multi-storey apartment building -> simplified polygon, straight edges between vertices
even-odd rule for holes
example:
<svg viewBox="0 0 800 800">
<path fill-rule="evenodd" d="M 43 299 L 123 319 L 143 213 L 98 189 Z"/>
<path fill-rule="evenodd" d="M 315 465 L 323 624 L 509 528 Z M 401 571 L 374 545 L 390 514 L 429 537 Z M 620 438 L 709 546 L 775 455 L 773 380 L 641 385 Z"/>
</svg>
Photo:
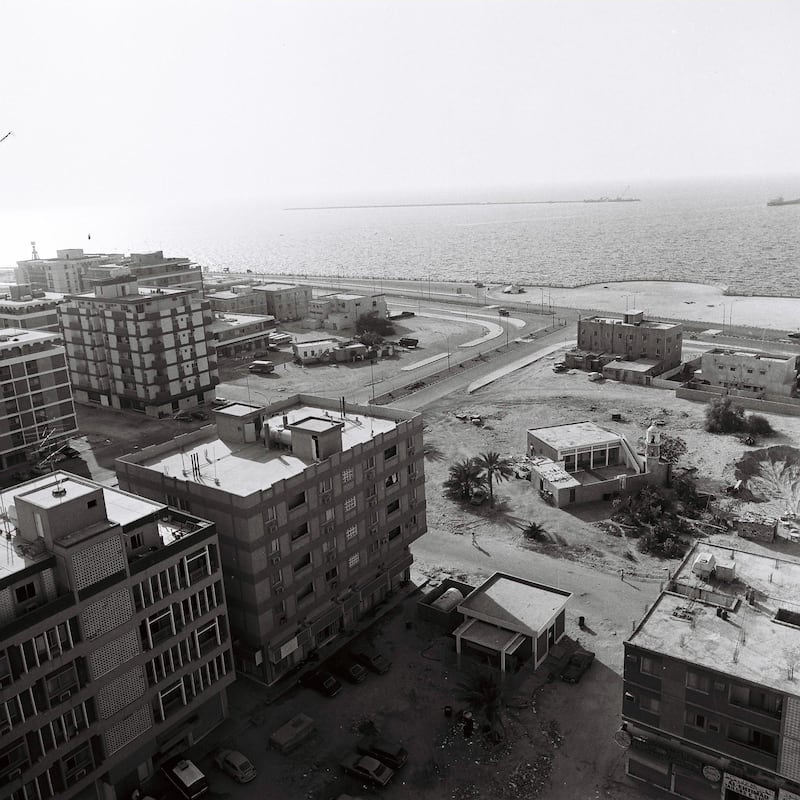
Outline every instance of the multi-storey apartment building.
<svg viewBox="0 0 800 800">
<path fill-rule="evenodd" d="M 209 301 L 214 312 L 223 314 L 234 313 L 239 313 L 261 315 L 268 315 L 268 309 L 267 298 L 264 292 L 256 292 L 253 286 L 245 284 L 236 284 L 229 289 L 206 292 L 206 296 Z"/>
<path fill-rule="evenodd" d="M 80 248 L 56 250 L 56 258 L 39 259 L 34 248 L 34 257 L 28 260 L 18 261 L 16 273 L 17 283 L 30 285 L 32 289 L 64 294 L 83 291 L 87 288 L 86 277 L 90 267 L 115 263 L 122 258 L 122 254 L 87 254 Z"/>
<path fill-rule="evenodd" d="M 800 795 L 800 690 L 797 671 L 800 664 L 800 562 L 758 554 L 702 543 L 695 546 L 625 644 L 623 726 L 616 739 L 628 749 L 627 774 L 677 795 L 698 800 L 796 800 Z"/>
<path fill-rule="evenodd" d="M 60 471 L 2 492 L 0 523 L 5 549 L 0 577 L 0 799 L 95 797 L 126 799 L 165 759 L 198 740 L 223 720 L 227 712 L 226 688 L 234 678 L 218 544 L 213 523 Z"/>
<path fill-rule="evenodd" d="M 630 311 L 625 313 L 623 318 L 596 316 L 580 319 L 578 323 L 577 350 L 567 354 L 566 361 L 571 366 L 596 368 L 593 359 L 599 362 L 597 366 L 614 361 L 617 357 L 624 362 L 642 362 L 652 376 L 681 365 L 683 324 L 645 320 L 643 311 Z M 581 357 L 586 364 L 580 363 Z"/>
<path fill-rule="evenodd" d="M 311 286 L 273 282 L 254 286 L 253 291 L 262 295 L 266 298 L 266 313 L 271 315 L 280 321 L 291 321 L 300 320 L 308 316 L 312 293 Z"/>
<path fill-rule="evenodd" d="M 116 465 L 120 487 L 186 509 L 217 522 L 238 670 L 270 684 L 280 678 L 314 651 L 355 626 L 357 620 L 408 579 L 412 557 L 408 546 L 426 532 L 422 422 L 420 414 L 384 407 L 360 407 L 302 394 L 262 407 L 236 402 L 216 411 L 216 424 L 120 458 Z"/>
<path fill-rule="evenodd" d="M 25 462 L 44 440 L 62 439 L 76 433 L 78 429 L 63 343 L 60 334 L 10 328 L 0 329 L 0 403 L 0 471 Z"/>
<path fill-rule="evenodd" d="M 60 309 L 70 375 L 77 402 L 141 411 L 153 416 L 167 415 L 212 399 L 218 378 L 216 361 L 213 357 L 210 327 L 213 317 L 208 303 L 194 290 L 165 289 L 139 286 L 132 275 L 123 275 L 98 282 L 92 292 L 67 296 Z"/>
<path fill-rule="evenodd" d="M 124 267 L 144 286 L 191 289 L 203 292 L 203 276 L 201 267 L 186 257 L 164 257 L 163 250 L 144 253 L 132 253 L 126 257 L 117 257 L 113 264 Z M 113 277 L 112 268 L 98 265 L 89 267 L 86 278 L 92 281 Z M 91 288 L 86 284 L 85 289 Z"/>
<path fill-rule="evenodd" d="M 713 348 L 701 354 L 701 371 L 695 373 L 695 379 L 712 385 L 749 394 L 756 397 L 780 399 L 797 395 L 800 365 L 800 356 L 736 350 L 727 348 Z"/>
<path fill-rule="evenodd" d="M 60 294 L 49 293 L 39 290 L 33 290 L 28 286 L 11 285 L 6 296 L 0 298 L 0 328 L 18 328 L 28 330 L 37 330 L 59 332 L 58 315 L 58 304 L 62 298 Z"/>
</svg>

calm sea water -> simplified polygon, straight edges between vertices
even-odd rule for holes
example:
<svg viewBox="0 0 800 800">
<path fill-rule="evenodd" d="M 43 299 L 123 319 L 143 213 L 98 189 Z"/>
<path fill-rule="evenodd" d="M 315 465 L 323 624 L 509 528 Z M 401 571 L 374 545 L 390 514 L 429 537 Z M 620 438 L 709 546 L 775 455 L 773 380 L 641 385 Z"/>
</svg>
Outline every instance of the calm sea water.
<svg viewBox="0 0 800 800">
<path fill-rule="evenodd" d="M 721 184 L 654 184 L 634 189 L 641 202 L 520 205 L 474 205 L 293 210 L 258 202 L 162 209 L 56 208 L 33 211 L 0 212 L 0 266 L 12 266 L 16 260 L 30 257 L 30 242 L 35 239 L 40 257 L 53 256 L 59 247 L 82 247 L 88 252 L 131 252 L 161 249 L 168 255 L 185 255 L 210 268 L 297 275 L 356 276 L 499 282 L 512 280 L 533 285 L 571 286 L 602 281 L 649 279 L 693 281 L 725 286 L 731 293 L 800 296 L 800 206 L 766 207 L 766 199 L 782 189 L 763 180 Z M 486 192 L 478 201 L 576 199 L 609 193 L 596 190 L 561 189 L 549 191 Z"/>
</svg>

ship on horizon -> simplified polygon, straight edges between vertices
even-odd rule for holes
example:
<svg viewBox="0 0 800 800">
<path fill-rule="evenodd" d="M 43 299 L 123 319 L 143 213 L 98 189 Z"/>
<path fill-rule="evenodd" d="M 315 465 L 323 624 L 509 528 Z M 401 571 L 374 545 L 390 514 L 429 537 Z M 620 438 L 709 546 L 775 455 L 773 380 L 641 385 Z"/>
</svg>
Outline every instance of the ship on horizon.
<svg viewBox="0 0 800 800">
<path fill-rule="evenodd" d="M 632 198 L 619 196 L 615 197 L 608 197 L 604 196 L 599 198 L 584 199 L 583 203 L 606 203 L 629 202 L 640 202 L 640 198 Z"/>
<path fill-rule="evenodd" d="M 800 204 L 800 198 L 787 200 L 780 196 L 770 200 L 765 204 L 768 206 L 778 206 Z"/>
</svg>

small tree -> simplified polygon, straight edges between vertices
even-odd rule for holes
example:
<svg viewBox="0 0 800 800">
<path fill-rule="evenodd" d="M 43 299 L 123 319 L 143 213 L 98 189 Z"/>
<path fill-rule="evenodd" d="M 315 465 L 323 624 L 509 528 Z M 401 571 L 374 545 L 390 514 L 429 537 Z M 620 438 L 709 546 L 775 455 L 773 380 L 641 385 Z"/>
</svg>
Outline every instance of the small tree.
<svg viewBox="0 0 800 800">
<path fill-rule="evenodd" d="M 523 527 L 522 533 L 525 538 L 535 541 L 539 541 L 545 538 L 546 532 L 543 526 L 535 521 L 529 521 L 527 525 Z"/>
<path fill-rule="evenodd" d="M 752 414 L 747 417 L 746 424 L 747 431 L 754 436 L 769 437 L 774 435 L 775 431 L 767 419 L 760 415 Z"/>
<path fill-rule="evenodd" d="M 730 397 L 722 396 L 711 401 L 706 411 L 706 430 L 711 433 L 733 433 L 742 431 L 746 429 L 743 409 L 734 405 Z"/>
<path fill-rule="evenodd" d="M 509 459 L 502 456 L 497 452 L 493 451 L 489 451 L 478 456 L 475 461 L 482 470 L 485 477 L 487 479 L 490 499 L 490 505 L 494 506 L 493 484 L 494 480 L 501 481 L 509 480 L 514 474 L 513 464 Z"/>
<path fill-rule="evenodd" d="M 380 337 L 384 337 L 393 335 L 395 331 L 392 322 L 384 317 L 380 317 L 376 311 L 358 316 L 356 323 L 356 332 L 360 335 L 367 333 L 375 334 Z"/>
<path fill-rule="evenodd" d="M 468 705 L 475 714 L 482 716 L 492 731 L 496 731 L 496 724 L 505 732 L 502 716 L 504 698 L 500 672 L 488 667 L 476 667 L 471 671 L 457 684 L 455 692 L 457 698 Z"/>
<path fill-rule="evenodd" d="M 676 464 L 687 451 L 687 444 L 682 438 L 665 434 L 661 438 L 661 443 L 660 450 L 661 458 L 665 463 Z"/>
<path fill-rule="evenodd" d="M 459 500 L 468 500 L 474 489 L 481 488 L 485 485 L 482 468 L 476 462 L 475 458 L 469 458 L 455 463 L 449 467 L 449 476 L 443 485 L 447 498 Z"/>
</svg>

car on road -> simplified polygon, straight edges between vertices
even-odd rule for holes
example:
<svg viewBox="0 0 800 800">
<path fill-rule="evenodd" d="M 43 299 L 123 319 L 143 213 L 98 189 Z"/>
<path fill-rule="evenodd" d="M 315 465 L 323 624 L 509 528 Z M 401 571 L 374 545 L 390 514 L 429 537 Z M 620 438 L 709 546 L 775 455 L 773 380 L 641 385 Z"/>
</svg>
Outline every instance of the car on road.
<svg viewBox="0 0 800 800">
<path fill-rule="evenodd" d="M 193 419 L 189 411 L 182 411 L 175 414 L 173 418 L 178 421 L 185 422 L 189 422 Z"/>
<path fill-rule="evenodd" d="M 352 753 L 339 763 L 344 772 L 366 782 L 382 787 L 387 785 L 394 775 L 394 771 L 380 761 L 370 756 L 363 756 L 358 753 Z"/>
<path fill-rule="evenodd" d="M 371 649 L 361 649 L 353 652 L 354 659 L 363 666 L 375 674 L 385 674 L 391 667 L 391 661 L 378 651 Z"/>
<path fill-rule="evenodd" d="M 499 308 L 497 313 L 501 316 L 505 316 L 506 317 L 510 315 L 510 311 L 506 308 Z"/>
<path fill-rule="evenodd" d="M 246 783 L 251 781 L 257 777 L 257 771 L 251 762 L 241 752 L 227 749 L 221 749 L 215 754 L 214 759 L 216 766 L 239 783 Z"/>
<path fill-rule="evenodd" d="M 305 687 L 313 689 L 328 697 L 334 697 L 341 691 L 342 685 L 331 673 L 325 670 L 314 670 L 303 675 L 300 679 L 300 684 Z"/>
<path fill-rule="evenodd" d="M 350 653 L 341 653 L 329 662 L 332 671 L 338 675 L 351 683 L 361 683 L 367 678 L 367 672 L 363 665 L 358 662 Z"/>
<path fill-rule="evenodd" d="M 408 754 L 406 749 L 397 744 L 381 738 L 374 738 L 363 741 L 357 745 L 357 750 L 361 755 L 370 756 L 378 760 L 395 771 L 401 768 L 408 761 Z"/>
<path fill-rule="evenodd" d="M 595 659 L 595 653 L 588 651 L 580 651 L 573 654 L 569 659 L 561 674 L 561 679 L 566 682 L 571 683 L 578 683 Z"/>
</svg>

